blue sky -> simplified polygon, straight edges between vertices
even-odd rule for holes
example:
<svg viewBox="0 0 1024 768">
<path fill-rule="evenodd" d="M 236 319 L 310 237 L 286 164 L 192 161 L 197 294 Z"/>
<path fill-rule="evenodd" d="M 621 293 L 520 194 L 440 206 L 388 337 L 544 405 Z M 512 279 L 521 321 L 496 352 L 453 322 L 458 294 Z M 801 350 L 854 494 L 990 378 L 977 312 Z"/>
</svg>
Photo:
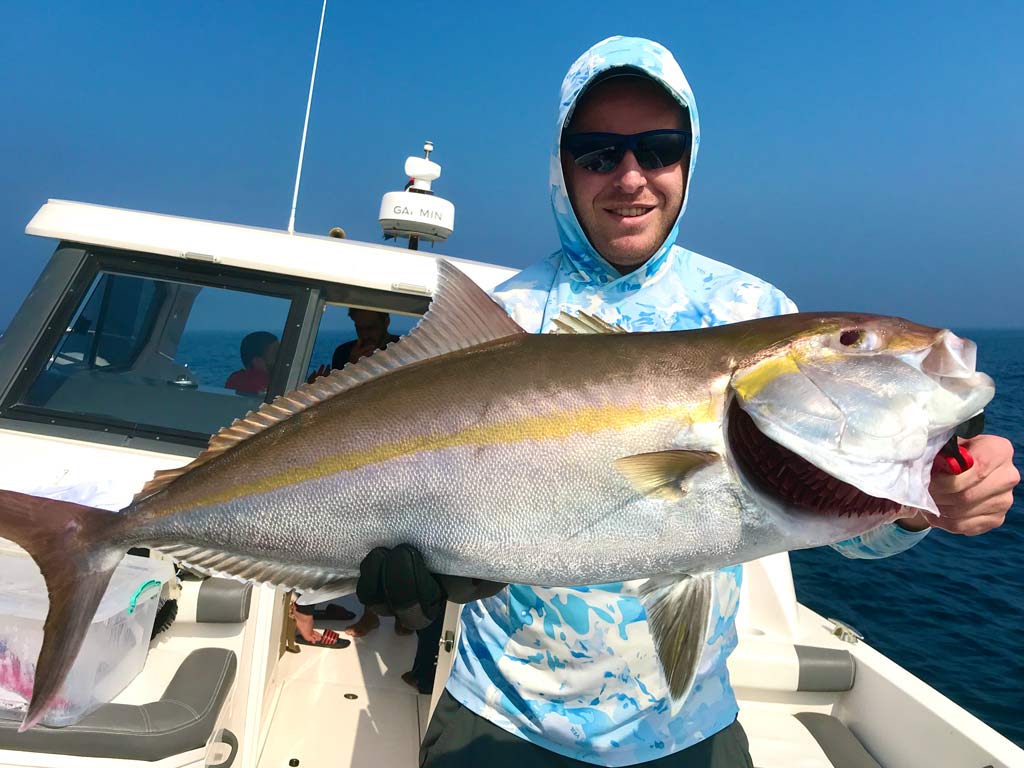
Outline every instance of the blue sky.
<svg viewBox="0 0 1024 768">
<path fill-rule="evenodd" d="M 521 267 L 558 247 L 547 196 L 547 165 L 559 82 L 571 61 L 589 45 L 613 33 L 653 37 L 674 50 L 694 88 L 702 120 L 702 146 L 679 242 L 755 273 L 786 290 L 803 308 L 883 312 L 952 327 L 1024 326 L 1020 296 L 1024 232 L 1019 224 L 1024 159 L 1021 36 L 1024 14 L 1020 3 L 836 3 L 672 3 L 642 6 L 619 3 L 345 3 L 334 0 L 328 9 L 296 228 L 318 234 L 340 224 L 356 239 L 377 242 L 380 195 L 403 186 L 402 161 L 431 138 L 444 174 L 434 188 L 456 204 L 456 233 L 439 252 Z M 6 325 L 48 257 L 54 243 L 24 236 L 24 225 L 47 197 L 61 198 L 284 229 L 287 221 L 320 0 L 273 3 L 4 3 L 0 31 L 3 182 L 0 186 L 0 329 Z"/>
</svg>

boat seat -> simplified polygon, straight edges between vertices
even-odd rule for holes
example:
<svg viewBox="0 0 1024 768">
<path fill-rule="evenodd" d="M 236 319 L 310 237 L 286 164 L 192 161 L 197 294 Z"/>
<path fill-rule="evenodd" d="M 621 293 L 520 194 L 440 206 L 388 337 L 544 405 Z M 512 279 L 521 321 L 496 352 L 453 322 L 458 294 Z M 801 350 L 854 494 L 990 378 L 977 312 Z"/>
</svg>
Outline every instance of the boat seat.
<svg viewBox="0 0 1024 768">
<path fill-rule="evenodd" d="M 244 583 L 231 578 L 211 577 L 203 580 L 200 585 L 195 606 L 195 622 L 200 623 L 239 623 L 247 621 L 249 614 L 252 590 L 252 583 Z M 179 611 L 179 621 L 185 617 Z"/>
<path fill-rule="evenodd" d="M 754 708 L 741 708 L 739 719 L 750 741 L 750 752 L 755 768 L 881 768 L 880 764 L 871 756 L 853 733 L 836 717 L 822 713 L 804 712 L 795 714 L 767 711 Z"/>
<path fill-rule="evenodd" d="M 152 761 L 203 747 L 207 742 L 223 703 L 231 688 L 237 669 L 235 652 L 220 648 L 203 648 L 191 652 L 183 661 L 159 700 L 142 705 L 105 704 L 75 724 L 60 728 L 38 726 L 23 734 L 17 733 L 18 721 L 0 721 L 0 749 L 54 753 L 67 755 Z"/>
<path fill-rule="evenodd" d="M 790 692 L 843 692 L 852 689 L 855 680 L 856 668 L 855 660 L 849 652 L 843 649 L 798 645 L 785 641 L 743 637 L 728 662 L 731 683 L 735 689 L 754 689 Z"/>
</svg>

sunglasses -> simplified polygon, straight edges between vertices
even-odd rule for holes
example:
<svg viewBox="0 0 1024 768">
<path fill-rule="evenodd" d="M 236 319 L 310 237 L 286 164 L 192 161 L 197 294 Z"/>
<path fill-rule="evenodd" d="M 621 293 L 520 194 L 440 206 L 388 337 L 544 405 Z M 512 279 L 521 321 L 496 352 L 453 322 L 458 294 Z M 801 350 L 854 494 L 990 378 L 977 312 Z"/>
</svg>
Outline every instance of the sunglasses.
<svg viewBox="0 0 1024 768">
<path fill-rule="evenodd" d="M 664 129 L 628 135 L 595 132 L 570 134 L 563 137 L 562 146 L 573 158 L 577 166 L 592 172 L 604 174 L 610 173 L 618 167 L 627 150 L 633 153 L 640 167 L 645 170 L 665 168 L 679 162 L 690 149 L 692 138 L 691 131 Z"/>
</svg>

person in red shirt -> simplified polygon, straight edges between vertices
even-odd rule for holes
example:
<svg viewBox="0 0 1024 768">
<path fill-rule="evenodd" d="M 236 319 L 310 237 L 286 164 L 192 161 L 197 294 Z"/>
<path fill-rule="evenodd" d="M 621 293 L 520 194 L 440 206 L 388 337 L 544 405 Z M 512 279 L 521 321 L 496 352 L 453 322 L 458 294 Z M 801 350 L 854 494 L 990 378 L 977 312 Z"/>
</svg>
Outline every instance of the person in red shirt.
<svg viewBox="0 0 1024 768">
<path fill-rule="evenodd" d="M 235 390 L 237 394 L 256 395 L 266 394 L 269 384 L 271 371 L 276 360 L 279 344 L 277 337 L 266 331 L 257 331 L 244 336 L 240 346 L 240 354 L 244 368 L 232 373 L 225 382 L 225 388 Z"/>
</svg>

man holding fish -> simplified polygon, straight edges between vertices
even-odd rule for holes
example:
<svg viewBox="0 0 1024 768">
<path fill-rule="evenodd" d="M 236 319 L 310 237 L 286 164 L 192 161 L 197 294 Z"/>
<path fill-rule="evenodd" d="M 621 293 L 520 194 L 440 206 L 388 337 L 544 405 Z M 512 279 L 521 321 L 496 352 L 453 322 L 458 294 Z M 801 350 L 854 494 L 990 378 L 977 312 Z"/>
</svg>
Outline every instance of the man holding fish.
<svg viewBox="0 0 1024 768">
<path fill-rule="evenodd" d="M 502 585 L 441 578 L 441 586 L 429 578 L 415 549 L 376 550 L 364 563 L 359 588 L 362 601 L 416 623 L 440 610 L 443 584 L 452 598 L 464 602 L 460 645 L 451 676 L 425 738 L 421 755 L 424 766 L 582 765 L 727 766 L 751 765 L 725 663 L 737 641 L 734 621 L 742 574 L 740 565 L 713 574 L 711 609 L 696 671 L 683 703 L 673 705 L 636 581 L 581 588 L 548 588 L 513 584 L 492 595 Z M 552 201 L 562 249 L 496 289 L 495 296 L 521 327 L 530 332 L 548 332 L 559 313 L 586 312 L 631 332 L 698 328 L 797 311 L 790 299 L 763 281 L 674 245 L 699 145 L 698 112 L 687 81 L 671 54 L 656 42 L 614 37 L 594 46 L 574 63 L 562 86 L 557 139 L 551 166 Z M 1012 446 L 1003 438 L 981 435 L 967 443 L 976 465 L 959 476 L 933 470 L 929 489 L 942 516 L 922 511 L 833 546 L 848 557 L 873 558 L 893 555 L 918 543 L 931 526 L 971 536 L 1001 525 L 1019 477 L 1012 463 Z"/>
<path fill-rule="evenodd" d="M 1002 523 L 1018 479 L 1007 441 L 988 436 L 969 441 L 976 465 L 958 477 L 930 476 L 933 459 L 957 426 L 982 410 L 995 392 L 990 378 L 974 369 L 974 345 L 949 332 L 894 318 L 849 314 L 791 314 L 794 304 L 768 283 L 674 245 L 699 141 L 697 109 L 685 77 L 667 50 L 647 40 L 610 38 L 584 54 L 565 77 L 552 170 L 552 198 L 562 249 L 496 290 L 506 312 L 455 267 L 442 260 L 429 312 L 407 338 L 303 386 L 222 429 L 191 465 L 158 473 L 119 513 L 0 489 L 0 534 L 28 550 L 46 579 L 50 607 L 23 731 L 37 724 L 57 697 L 111 576 L 129 546 L 155 546 L 193 568 L 294 589 L 310 604 L 357 590 L 363 603 L 416 629 L 438 615 L 447 597 L 467 604 L 457 661 L 423 744 L 424 765 L 750 765 L 724 661 L 737 643 L 734 619 L 743 562 L 775 552 L 834 543 L 849 557 L 883 557 L 919 542 L 933 519 L 953 532 L 980 533 Z"/>
</svg>

